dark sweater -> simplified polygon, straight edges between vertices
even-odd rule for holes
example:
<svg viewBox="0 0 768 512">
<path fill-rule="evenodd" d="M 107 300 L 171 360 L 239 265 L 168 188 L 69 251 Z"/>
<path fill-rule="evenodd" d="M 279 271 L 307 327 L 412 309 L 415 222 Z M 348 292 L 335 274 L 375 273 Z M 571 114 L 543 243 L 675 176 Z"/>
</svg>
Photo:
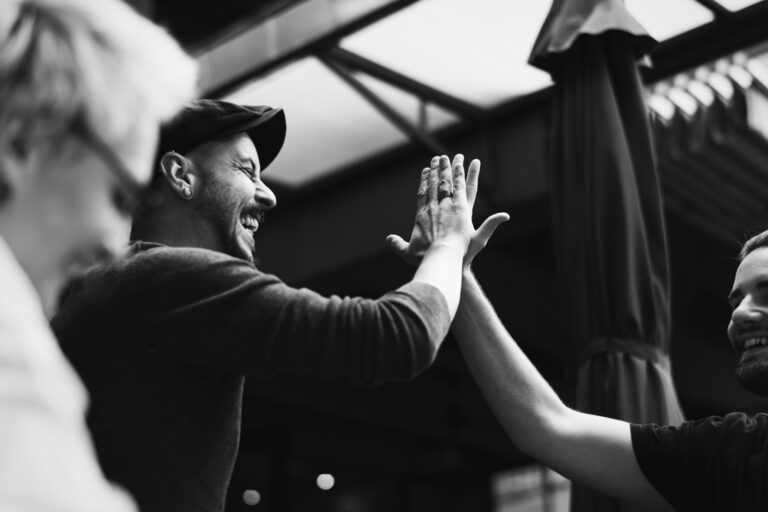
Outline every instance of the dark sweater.
<svg viewBox="0 0 768 512">
<path fill-rule="evenodd" d="M 74 283 L 52 325 L 64 351 L 81 376 L 92 397 L 88 420 L 105 476 L 130 490 L 143 512 L 198 511 L 221 512 L 238 448 L 244 377 L 285 373 L 337 378 L 368 385 L 411 379 L 433 361 L 438 347 L 451 323 L 444 297 L 435 287 L 421 283 L 410 283 L 375 300 L 321 296 L 307 289 L 294 289 L 244 261 L 207 250 L 136 243 L 126 258 L 108 266 L 94 268 Z"/>
</svg>

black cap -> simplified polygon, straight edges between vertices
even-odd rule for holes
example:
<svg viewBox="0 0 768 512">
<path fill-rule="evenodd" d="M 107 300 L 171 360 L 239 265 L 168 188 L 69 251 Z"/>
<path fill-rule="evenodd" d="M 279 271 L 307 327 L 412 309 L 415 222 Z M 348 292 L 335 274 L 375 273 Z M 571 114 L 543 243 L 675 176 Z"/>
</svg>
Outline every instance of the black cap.
<svg viewBox="0 0 768 512">
<path fill-rule="evenodd" d="M 185 153 L 204 143 L 241 132 L 247 133 L 253 141 L 258 152 L 261 169 L 264 170 L 276 157 L 284 142 L 286 131 L 286 122 L 283 110 L 264 106 L 252 106 L 240 105 L 218 100 L 203 99 L 190 102 L 182 111 L 162 127 L 158 147 L 158 156 L 170 151 Z"/>
</svg>

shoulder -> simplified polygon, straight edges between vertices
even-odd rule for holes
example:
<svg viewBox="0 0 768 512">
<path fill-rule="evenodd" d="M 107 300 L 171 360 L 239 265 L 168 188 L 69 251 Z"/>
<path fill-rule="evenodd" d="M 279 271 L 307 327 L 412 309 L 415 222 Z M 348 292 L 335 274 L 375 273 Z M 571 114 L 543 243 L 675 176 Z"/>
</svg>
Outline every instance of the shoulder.
<svg viewBox="0 0 768 512">
<path fill-rule="evenodd" d="M 678 426 L 649 424 L 641 425 L 632 425 L 633 438 L 649 437 L 661 440 L 694 436 L 726 435 L 733 433 L 765 432 L 768 427 L 768 415 L 763 413 L 752 415 L 741 412 L 735 412 L 722 416 L 712 416 L 684 422 Z"/>
<path fill-rule="evenodd" d="M 139 242 L 132 244 L 127 252 L 123 257 L 108 263 L 96 265 L 85 272 L 75 280 L 74 285 L 89 287 L 93 286 L 113 288 L 117 286 L 130 288 L 136 286 L 146 289 L 172 281 L 181 280 L 188 283 L 201 282 L 211 279 L 220 279 L 225 275 L 242 276 L 258 276 L 263 275 L 252 263 L 222 253 L 206 249 L 190 247 L 172 247 L 151 243 Z"/>
<path fill-rule="evenodd" d="M 205 249 L 188 247 L 170 247 L 158 244 L 140 242 L 133 243 L 125 256 L 109 263 L 96 265 L 71 281 L 65 294 L 64 306 L 76 299 L 80 303 L 118 300 L 123 301 L 137 300 L 148 303 L 158 300 L 171 300 L 176 295 L 191 297 L 213 293 L 253 281 L 264 284 L 280 281 L 275 277 L 261 272 L 252 263 L 221 253 Z"/>
<path fill-rule="evenodd" d="M 685 422 L 678 426 L 632 425 L 632 439 L 635 452 L 638 457 L 650 453 L 678 453 L 682 456 L 700 456 L 705 460 L 718 452 L 728 453 L 743 450 L 747 452 L 757 450 L 761 452 L 764 441 L 768 438 L 768 415 L 763 413 L 752 415 L 741 412 L 735 412 L 722 416 L 713 416 Z"/>
<path fill-rule="evenodd" d="M 137 242 L 132 244 L 126 257 L 116 262 L 116 268 L 137 267 L 143 266 L 150 267 L 169 267 L 178 268 L 207 266 L 213 264 L 229 264 L 245 268 L 256 268 L 250 263 L 223 253 L 207 249 L 192 247 L 171 247 L 163 245 L 141 242 Z"/>
</svg>

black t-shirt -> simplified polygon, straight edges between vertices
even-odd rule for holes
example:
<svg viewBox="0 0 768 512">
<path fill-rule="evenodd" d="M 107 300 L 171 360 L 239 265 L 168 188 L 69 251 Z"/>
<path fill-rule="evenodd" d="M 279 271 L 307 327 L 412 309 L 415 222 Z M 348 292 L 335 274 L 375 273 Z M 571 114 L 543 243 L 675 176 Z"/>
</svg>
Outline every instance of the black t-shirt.
<svg viewBox="0 0 768 512">
<path fill-rule="evenodd" d="M 724 417 L 712 417 L 686 422 L 679 426 L 631 425 L 632 439 L 635 455 L 642 470 L 648 480 L 678 512 L 694 511 L 699 512 L 713 511 L 728 512 L 768 511 L 768 414 L 747 415 L 743 413 L 731 413 Z"/>
</svg>

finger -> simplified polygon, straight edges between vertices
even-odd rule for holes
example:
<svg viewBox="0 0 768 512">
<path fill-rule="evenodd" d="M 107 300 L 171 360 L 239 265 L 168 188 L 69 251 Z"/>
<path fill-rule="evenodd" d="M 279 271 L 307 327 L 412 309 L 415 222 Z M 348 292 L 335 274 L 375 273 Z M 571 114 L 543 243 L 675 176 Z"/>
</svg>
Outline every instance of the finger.
<svg viewBox="0 0 768 512">
<path fill-rule="evenodd" d="M 408 248 L 409 244 L 401 237 L 397 235 L 389 235 L 387 238 L 391 248 L 397 253 L 402 255 L 407 253 Z"/>
<path fill-rule="evenodd" d="M 455 155 L 452 163 L 453 177 L 453 192 L 455 196 L 458 193 L 463 193 L 466 187 L 464 169 L 463 162 L 464 164 L 464 156 L 460 154 Z"/>
<path fill-rule="evenodd" d="M 481 164 L 479 160 L 473 159 L 468 168 L 466 179 L 466 192 L 468 204 L 473 208 L 476 197 L 478 188 L 478 180 Z"/>
<path fill-rule="evenodd" d="M 428 183 L 428 203 L 437 202 L 438 198 L 438 183 L 439 179 L 438 172 L 439 161 L 439 157 L 436 156 L 432 158 L 430 166 L 430 171 Z"/>
<path fill-rule="evenodd" d="M 427 206 L 429 200 L 428 195 L 429 186 L 430 168 L 426 167 L 422 170 L 421 174 L 419 187 L 417 193 L 417 211 Z"/>
<path fill-rule="evenodd" d="M 474 238 L 484 247 L 496 229 L 503 223 L 509 220 L 510 216 L 506 213 L 496 213 L 496 214 L 489 216 L 476 231 Z"/>
<path fill-rule="evenodd" d="M 439 176 L 438 195 L 438 199 L 441 200 L 447 197 L 451 197 L 453 193 L 453 182 L 450 162 L 447 156 L 444 155 L 439 158 Z"/>
</svg>

